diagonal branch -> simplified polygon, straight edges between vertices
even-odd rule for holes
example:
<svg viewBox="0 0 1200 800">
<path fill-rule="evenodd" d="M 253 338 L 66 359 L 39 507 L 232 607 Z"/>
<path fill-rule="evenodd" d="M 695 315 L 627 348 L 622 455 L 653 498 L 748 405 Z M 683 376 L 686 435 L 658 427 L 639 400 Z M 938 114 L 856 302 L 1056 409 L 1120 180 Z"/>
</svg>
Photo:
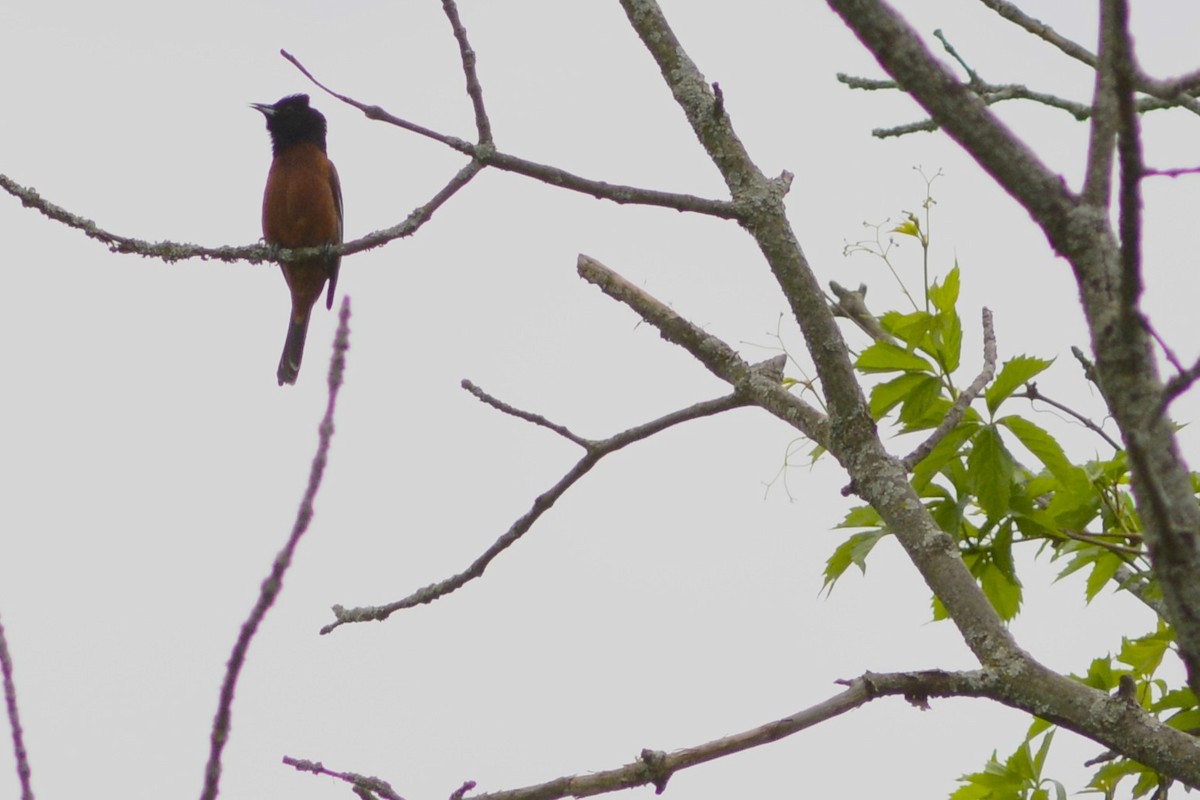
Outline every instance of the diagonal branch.
<svg viewBox="0 0 1200 800">
<path fill-rule="evenodd" d="M 474 144 L 463 139 L 438 132 L 396 116 L 377 105 L 370 105 L 333 90 L 314 77 L 295 56 L 281 49 L 281 55 L 292 63 L 315 85 L 331 96 L 361 111 L 367 118 L 395 126 L 440 143 L 473 159 L 475 163 L 522 175 L 553 186 L 622 204 L 646 205 L 702 214 L 724 219 L 738 219 L 742 213 L 735 204 L 727 200 L 708 199 L 689 195 L 623 185 L 582 177 L 555 167 L 535 162 L 496 150 L 491 141 Z"/>
<path fill-rule="evenodd" d="M 986 6 L 994 11 L 1000 16 L 1059 49 L 1065 54 L 1092 68 L 1097 68 L 1100 61 L 1097 56 L 1081 45 L 1061 35 L 1048 25 L 1025 13 L 1009 0 L 979 0 Z M 1192 95 L 1200 86 L 1200 71 L 1195 71 L 1169 80 L 1158 80 L 1145 75 L 1139 70 L 1134 73 L 1134 88 L 1139 92 L 1153 96 L 1165 104 L 1157 107 L 1178 106 L 1200 114 L 1200 102 Z"/>
<path fill-rule="evenodd" d="M 722 397 L 692 405 L 600 440 L 585 439 L 540 415 L 518 409 L 493 397 L 471 382 L 464 380 L 462 386 L 483 402 L 503 412 L 548 429 L 584 448 L 586 452 L 573 467 L 548 490 L 536 497 L 530 509 L 464 570 L 443 580 L 420 589 L 404 598 L 386 605 L 350 608 L 335 605 L 332 609 L 336 620 L 321 628 L 320 634 L 327 634 L 344 624 L 372 621 L 383 621 L 395 612 L 438 600 L 481 576 L 493 560 L 523 537 L 544 513 L 606 456 L 682 422 L 698 419 L 747 405 L 749 401 L 736 392 Z"/>
<path fill-rule="evenodd" d="M 261 585 L 260 594 L 248 618 L 243 622 L 228 662 L 219 697 L 218 707 L 211 730 L 209 759 L 206 765 L 201 800 L 216 800 L 221 772 L 221 757 L 230 733 L 232 706 L 236 687 L 250 644 L 263 620 L 282 590 L 283 579 L 291 563 L 300 540 L 308 529 L 314 514 L 314 502 L 321 485 L 334 429 L 333 421 L 339 390 L 343 382 L 346 351 L 349 345 L 350 297 L 343 297 L 328 376 L 328 396 L 326 409 L 318 430 L 318 445 L 311 465 L 309 479 L 290 535 L 285 545 L 276 556 L 270 572 Z"/>
<path fill-rule="evenodd" d="M 679 771 L 780 740 L 862 706 L 877 698 L 900 695 L 919 707 L 926 707 L 926 698 L 948 696 L 982 696 L 987 690 L 990 681 L 983 672 L 958 672 L 926 671 L 919 672 L 880 674 L 868 673 L 851 681 L 842 681 L 848 688 L 820 703 L 748 730 L 672 752 L 643 749 L 638 760 L 617 768 L 561 777 L 547 782 L 520 788 L 472 795 L 468 800 L 557 800 L 569 797 L 582 798 L 643 786 L 654 786 L 657 794 L 662 794 L 671 776 Z M 302 771 L 332 776 L 358 787 L 373 789 L 386 786 L 385 798 L 399 798 L 388 783 L 380 779 L 329 770 L 319 763 L 285 756 L 284 763 Z"/>
<path fill-rule="evenodd" d="M 686 349 L 715 375 L 733 385 L 738 393 L 794 427 L 822 447 L 829 448 L 829 421 L 820 411 L 793 395 L 778 382 L 764 379 L 727 344 L 681 316 L 671 308 L 596 260 L 581 254 L 578 259 L 577 270 L 581 277 L 600 288 L 607 295 L 629 306 L 646 321 L 658 329 L 664 338 Z"/>
<path fill-rule="evenodd" d="M 929 709 L 929 698 L 956 697 L 989 698 L 1036 715 L 1040 712 L 1009 696 L 1006 678 L 999 670 L 952 672 L 937 670 L 894 673 L 866 673 L 852 680 L 838 681 L 848 688 L 818 704 L 748 730 L 672 752 L 643 749 L 638 760 L 617 768 L 566 776 L 522 788 L 473 795 L 469 800 L 557 800 L 568 797 L 582 798 L 643 786 L 654 786 L 657 794 L 663 793 L 671 776 L 679 771 L 784 739 L 882 697 L 901 696 L 918 709 Z M 1124 699 L 1087 690 L 1096 697 L 1093 716 L 1106 719 L 1109 725 L 1141 725 L 1167 733 L 1174 759 L 1184 758 L 1200 749 L 1193 737 L 1157 722 L 1137 705 Z M 386 787 L 390 799 L 399 797 L 387 782 L 380 779 L 329 770 L 319 763 L 285 756 L 284 762 L 299 770 L 332 776 L 358 787 Z M 458 798 L 475 784 L 470 781 L 455 793 Z M 1040 714 L 1052 722 L 1064 724 L 1053 715 Z M 1194 763 L 1187 774 L 1197 773 Z"/>
<path fill-rule="evenodd" d="M 0 624 L 0 676 L 2 676 L 6 710 L 11 732 L 17 774 L 21 788 L 21 800 L 34 800 L 31 780 L 31 771 L 24 743 L 23 730 L 20 722 L 15 684 L 13 677 L 13 665 L 8 648 L 6 635 L 2 624 Z"/>
<path fill-rule="evenodd" d="M 1170 424 L 1156 410 L 1163 394 L 1149 335 L 1139 310 L 1128 303 L 1134 286 L 1109 221 L 1109 208 L 1079 201 L 1054 174 L 929 53 L 906 22 L 882 0 L 827 0 L 885 68 L 1001 186 L 1031 214 L 1058 253 L 1068 260 L 1076 278 L 1095 353 L 1097 380 L 1125 442 L 1133 470 L 1133 488 L 1156 572 L 1193 690 L 1200 692 L 1200 514 L 1191 485 L 1191 477 Z M 1102 35 L 1111 41 L 1129 34 L 1112 31 L 1122 17 L 1109 10 Z"/>
</svg>

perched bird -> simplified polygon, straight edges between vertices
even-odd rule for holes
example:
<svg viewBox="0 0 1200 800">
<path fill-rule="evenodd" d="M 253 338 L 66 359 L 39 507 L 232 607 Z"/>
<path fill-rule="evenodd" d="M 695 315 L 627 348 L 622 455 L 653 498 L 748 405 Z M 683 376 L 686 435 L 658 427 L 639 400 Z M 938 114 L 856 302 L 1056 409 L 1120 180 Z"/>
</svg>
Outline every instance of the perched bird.
<svg viewBox="0 0 1200 800">
<path fill-rule="evenodd" d="M 326 153 L 326 119 L 320 112 L 310 106 L 307 94 L 286 96 L 273 104 L 251 104 L 254 108 L 263 113 L 272 142 L 273 156 L 264 194 L 262 217 L 263 236 L 268 244 L 289 249 L 341 244 L 343 240 L 343 205 L 338 173 Z M 328 281 L 327 308 L 331 308 L 340 264 L 340 254 L 319 256 L 280 263 L 291 294 L 292 308 L 287 335 L 277 373 L 279 385 L 294 384 L 300 368 L 311 310 Z"/>
</svg>

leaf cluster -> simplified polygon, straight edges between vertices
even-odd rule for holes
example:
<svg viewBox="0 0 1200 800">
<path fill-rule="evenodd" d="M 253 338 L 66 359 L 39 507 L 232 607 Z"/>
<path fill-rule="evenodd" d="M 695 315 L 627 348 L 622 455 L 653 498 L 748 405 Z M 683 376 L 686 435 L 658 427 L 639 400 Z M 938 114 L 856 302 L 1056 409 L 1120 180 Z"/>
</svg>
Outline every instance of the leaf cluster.
<svg viewBox="0 0 1200 800">
<path fill-rule="evenodd" d="M 1016 400 L 1043 397 L 1030 382 L 1054 364 L 1053 359 L 1018 354 L 1007 359 L 953 428 L 913 467 L 911 480 L 938 525 L 953 537 L 968 568 L 1000 616 L 1009 622 L 1022 610 L 1023 588 L 1014 551 L 1020 544 L 1034 547 L 1034 556 L 1064 563 L 1057 578 L 1084 572 L 1084 598 L 1089 602 L 1107 587 L 1128 592 L 1158 611 L 1161 597 L 1142 539 L 1142 527 L 1130 489 L 1130 467 L 1124 450 L 1083 461 L 1071 458 L 1052 433 L 1020 413 Z M 962 394 L 955 381 L 962 366 L 962 327 L 958 307 L 962 276 L 958 263 L 942 278 L 926 285 L 926 310 L 884 312 L 878 320 L 891 339 L 879 337 L 856 357 L 856 370 L 877 381 L 869 393 L 870 410 L 877 424 L 892 424 L 901 435 L 936 430 Z M 1118 654 L 1095 658 L 1080 681 L 1103 691 L 1115 691 L 1124 677 L 1138 703 L 1179 730 L 1200 730 L 1200 708 L 1191 689 L 1173 686 L 1158 674 L 1165 656 L 1174 646 L 1173 632 L 1161 619 L 1155 632 L 1123 641 Z M 1066 797 L 1063 785 L 1042 775 L 1055 730 L 1051 724 L 1036 718 L 1022 744 L 1002 762 L 994 753 L 982 771 L 963 776 L 953 800 L 1034 800 Z M 824 573 L 824 590 L 830 591 L 852 564 L 865 573 L 868 558 L 876 545 L 891 533 L 875 509 L 863 504 L 850 510 L 838 527 L 853 531 L 829 556 Z M 1087 790 L 1112 798 L 1121 780 L 1133 776 L 1132 797 L 1166 789 L 1164 778 L 1140 764 L 1114 756 L 1101 758 Z M 914 215 L 892 231 L 918 239 L 928 258 L 928 239 Z M 935 596 L 931 606 L 935 620 L 947 619 L 946 610 Z"/>
</svg>

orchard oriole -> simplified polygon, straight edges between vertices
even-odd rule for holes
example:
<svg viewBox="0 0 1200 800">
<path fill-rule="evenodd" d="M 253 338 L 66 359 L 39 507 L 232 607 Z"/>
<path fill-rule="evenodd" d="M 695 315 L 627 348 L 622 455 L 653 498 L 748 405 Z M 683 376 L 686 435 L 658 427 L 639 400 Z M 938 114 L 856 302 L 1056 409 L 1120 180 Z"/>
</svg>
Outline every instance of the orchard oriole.
<svg viewBox="0 0 1200 800">
<path fill-rule="evenodd" d="M 343 240 L 343 207 L 338 173 L 326 153 L 326 119 L 320 112 L 310 106 L 307 94 L 286 96 L 273 104 L 251 104 L 263 113 L 272 142 L 273 158 L 265 189 L 262 216 L 263 235 L 268 244 L 288 249 L 341 244 Z M 331 308 L 340 264 L 340 255 L 320 255 L 312 258 L 279 262 L 291 294 L 292 308 L 287 335 L 277 373 L 279 385 L 295 383 L 302 357 L 311 310 L 328 280 L 327 308 Z"/>
</svg>

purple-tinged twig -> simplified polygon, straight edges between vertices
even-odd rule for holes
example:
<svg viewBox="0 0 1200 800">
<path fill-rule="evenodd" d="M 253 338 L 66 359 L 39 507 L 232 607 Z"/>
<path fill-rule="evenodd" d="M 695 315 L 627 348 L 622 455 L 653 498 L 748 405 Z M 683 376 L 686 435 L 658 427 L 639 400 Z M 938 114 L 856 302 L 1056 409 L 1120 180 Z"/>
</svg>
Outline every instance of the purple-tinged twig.
<svg viewBox="0 0 1200 800">
<path fill-rule="evenodd" d="M 22 792 L 21 796 L 22 800 L 34 800 L 31 780 L 31 772 L 24 743 L 23 732 L 19 716 L 15 684 L 13 676 L 13 666 L 3 626 L 0 623 L 0 676 L 2 674 L 6 709 L 11 731 L 17 773 Z"/>
<path fill-rule="evenodd" d="M 251 642 L 264 618 L 281 591 L 283 578 L 291 563 L 298 543 L 308 528 L 314 513 L 314 502 L 322 481 L 334 428 L 333 423 L 338 393 L 343 381 L 346 351 L 349 345 L 350 301 L 348 295 L 342 302 L 328 377 L 329 390 L 326 409 L 318 430 L 318 445 L 311 465 L 309 479 L 290 535 L 284 547 L 276 556 L 269 575 L 262 583 L 259 597 L 246 621 L 242 625 L 226 668 L 210 738 L 210 753 L 206 768 L 201 800 L 214 800 L 218 796 L 222 752 L 230 733 L 231 711 L 237 682 Z"/>
</svg>

